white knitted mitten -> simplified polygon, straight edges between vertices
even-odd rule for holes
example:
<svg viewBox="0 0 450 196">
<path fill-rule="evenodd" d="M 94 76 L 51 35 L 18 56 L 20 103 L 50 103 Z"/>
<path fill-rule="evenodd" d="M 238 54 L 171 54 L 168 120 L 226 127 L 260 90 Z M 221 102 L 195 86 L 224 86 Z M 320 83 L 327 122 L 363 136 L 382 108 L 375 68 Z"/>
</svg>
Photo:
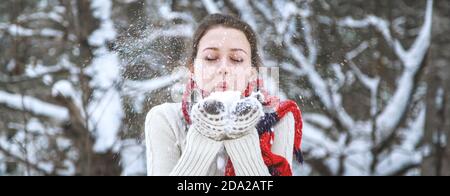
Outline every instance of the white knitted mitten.
<svg viewBox="0 0 450 196">
<path fill-rule="evenodd" d="M 186 153 L 182 157 L 180 162 L 172 174 L 175 175 L 201 175 L 207 172 L 199 168 L 205 168 L 211 163 L 212 157 L 217 154 L 221 146 L 224 146 L 235 168 L 236 175 L 249 176 L 266 176 L 270 174 L 262 158 L 258 133 L 256 129 L 256 125 L 264 114 L 262 105 L 255 96 L 251 96 L 240 100 L 240 93 L 230 92 L 218 92 L 195 104 L 191 110 L 192 122 L 187 138 L 189 142 Z M 197 164 L 190 163 L 191 160 L 198 160 L 202 160 Z M 191 165 L 197 165 L 202 163 L 202 167 L 188 167 Z M 188 155 L 195 157 L 190 159 Z"/>
<path fill-rule="evenodd" d="M 193 125 L 192 123 L 193 128 L 203 135 L 209 138 L 218 141 L 240 138 L 250 133 L 249 132 L 253 130 L 261 118 L 264 114 L 262 105 L 255 95 L 240 100 L 240 93 L 236 92 L 216 92 L 209 97 L 203 100 L 201 100 L 193 106 L 191 113 Z"/>
<path fill-rule="evenodd" d="M 262 104 L 255 97 L 251 96 L 250 97 L 242 99 L 236 102 L 231 109 L 231 113 L 230 117 L 232 121 L 232 126 L 230 130 L 228 130 L 226 134 L 229 139 L 234 139 L 242 137 L 248 134 L 255 129 L 257 124 L 261 118 L 264 114 Z"/>
<path fill-rule="evenodd" d="M 228 111 L 223 102 L 217 100 L 211 99 L 206 99 L 200 101 L 194 105 L 191 111 L 192 121 L 192 128 L 197 131 L 204 136 L 217 141 L 223 140 L 226 136 L 225 131 L 226 133 L 227 121 L 227 115 Z"/>
<path fill-rule="evenodd" d="M 232 162 L 237 176 L 269 176 L 270 174 L 266 165 L 265 165 L 260 147 L 260 141 L 256 126 L 259 121 L 264 114 L 262 105 L 255 96 L 250 96 L 235 103 L 231 110 L 231 119 L 233 119 L 231 131 L 226 132 L 229 139 L 224 141 L 225 148 Z"/>
</svg>

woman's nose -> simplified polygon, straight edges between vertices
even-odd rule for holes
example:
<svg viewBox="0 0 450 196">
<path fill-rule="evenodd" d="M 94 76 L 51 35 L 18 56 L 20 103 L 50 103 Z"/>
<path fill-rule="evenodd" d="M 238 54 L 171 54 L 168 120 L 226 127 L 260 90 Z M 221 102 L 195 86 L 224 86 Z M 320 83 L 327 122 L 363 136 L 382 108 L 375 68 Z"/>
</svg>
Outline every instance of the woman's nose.
<svg viewBox="0 0 450 196">
<path fill-rule="evenodd" d="M 223 62 L 222 60 L 219 66 L 218 73 L 218 74 L 223 75 L 228 75 L 229 73 L 229 67 L 227 62 L 226 61 L 225 59 Z"/>
</svg>

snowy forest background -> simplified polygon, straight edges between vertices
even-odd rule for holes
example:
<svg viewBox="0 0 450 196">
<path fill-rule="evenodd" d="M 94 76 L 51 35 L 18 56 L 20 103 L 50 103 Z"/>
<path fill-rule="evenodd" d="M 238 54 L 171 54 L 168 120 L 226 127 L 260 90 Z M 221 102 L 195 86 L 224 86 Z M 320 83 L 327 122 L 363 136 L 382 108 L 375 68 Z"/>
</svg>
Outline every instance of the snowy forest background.
<svg viewBox="0 0 450 196">
<path fill-rule="evenodd" d="M 450 175 L 450 35 L 450 1 L 443 0 L 204 0 L 7 0 L 0 3 L 0 175 L 145 175 L 144 117 L 153 106 L 175 99 L 180 91 L 182 76 L 176 68 L 184 65 L 186 48 L 198 22 L 209 13 L 219 12 L 238 15 L 258 32 L 265 66 L 280 68 L 281 96 L 295 100 L 302 108 L 305 121 L 303 147 L 306 162 L 302 167 L 296 166 L 296 175 Z"/>
</svg>

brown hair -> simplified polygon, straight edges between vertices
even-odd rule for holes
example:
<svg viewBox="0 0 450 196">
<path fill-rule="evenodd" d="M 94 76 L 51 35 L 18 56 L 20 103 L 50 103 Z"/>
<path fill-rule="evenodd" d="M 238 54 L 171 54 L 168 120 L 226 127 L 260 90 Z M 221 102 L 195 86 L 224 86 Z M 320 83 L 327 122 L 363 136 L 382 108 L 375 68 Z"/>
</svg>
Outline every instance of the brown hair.
<svg viewBox="0 0 450 196">
<path fill-rule="evenodd" d="M 227 15 L 217 14 L 208 15 L 205 19 L 204 18 L 196 30 L 194 34 L 192 42 L 192 46 L 190 50 L 190 55 L 187 60 L 187 67 L 193 72 L 193 68 L 192 66 L 194 62 L 197 55 L 198 50 L 198 46 L 201 39 L 208 31 L 216 27 L 225 27 L 234 29 L 242 31 L 245 35 L 250 44 L 251 52 L 251 62 L 253 67 L 258 67 L 262 66 L 261 58 L 258 51 L 258 44 L 257 37 L 255 33 L 249 24 L 233 16 Z"/>
</svg>

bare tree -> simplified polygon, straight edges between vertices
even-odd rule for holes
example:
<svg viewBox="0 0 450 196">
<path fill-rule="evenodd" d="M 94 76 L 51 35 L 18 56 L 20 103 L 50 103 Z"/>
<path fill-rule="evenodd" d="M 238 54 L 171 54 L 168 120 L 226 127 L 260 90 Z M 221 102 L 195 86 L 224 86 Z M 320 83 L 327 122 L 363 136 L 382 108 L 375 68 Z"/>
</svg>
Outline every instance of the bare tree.
<svg viewBox="0 0 450 196">
<path fill-rule="evenodd" d="M 176 71 L 177 67 L 184 66 L 186 50 L 196 25 L 206 14 L 223 13 L 238 15 L 259 33 L 264 66 L 281 68 L 281 97 L 295 100 L 301 105 L 305 122 L 303 148 L 306 160 L 305 166 L 297 168 L 296 175 L 448 175 L 448 111 L 449 94 L 448 77 L 448 41 L 446 37 L 449 5 L 446 1 L 421 0 L 373 1 L 277 0 L 269 1 L 227 0 L 169 1 L 139 0 L 135 1 L 113 0 L 67 0 L 21 1 L 2 3 L 0 10 L 0 62 L 3 66 L 0 71 L 0 175 L 145 175 L 145 156 L 142 136 L 145 114 L 152 107 L 168 100 L 175 91 L 182 91 L 183 73 Z"/>
<path fill-rule="evenodd" d="M 6 70 L 2 70 L 2 87 L 0 103 L 5 110 L 2 115 L 23 116 L 23 121 L 19 118 L 7 118 L 2 124 L 2 130 L 8 130 L 9 134 L 6 139 L 2 137 L 1 148 L 3 159 L 13 161 L 26 166 L 27 175 L 41 174 L 46 175 L 119 175 L 120 171 L 117 157 L 108 149 L 94 149 L 99 133 L 98 126 L 100 115 L 95 113 L 108 106 L 102 106 L 102 99 L 97 97 L 107 96 L 95 82 L 102 75 L 95 72 L 95 64 L 99 59 L 106 40 L 95 36 L 96 31 L 103 28 L 105 22 L 101 15 L 96 16 L 95 3 L 87 0 L 82 1 L 39 1 L 33 2 L 23 1 L 6 3 L 7 8 L 19 11 L 10 17 L 8 23 L 1 23 L 2 35 L 1 39 L 12 44 L 5 45 L 5 52 L 2 56 L 2 60 L 7 62 Z"/>
<path fill-rule="evenodd" d="M 448 25 L 441 25 L 448 20 L 448 11 L 450 7 L 448 3 L 441 1 L 436 1 L 436 14 L 434 15 L 433 42 L 431 49 L 431 55 L 433 62 L 427 70 L 427 75 L 426 79 L 428 86 L 426 101 L 427 114 L 426 119 L 426 131 L 424 135 L 424 142 L 431 152 L 424 158 L 421 169 L 423 175 L 450 175 L 450 162 L 449 158 L 450 152 L 448 145 L 450 141 L 449 116 L 450 109 L 449 105 L 450 97 L 450 80 L 449 57 L 447 52 L 440 52 L 449 47 L 449 43 L 448 35 L 445 33 L 449 31 Z"/>
</svg>

